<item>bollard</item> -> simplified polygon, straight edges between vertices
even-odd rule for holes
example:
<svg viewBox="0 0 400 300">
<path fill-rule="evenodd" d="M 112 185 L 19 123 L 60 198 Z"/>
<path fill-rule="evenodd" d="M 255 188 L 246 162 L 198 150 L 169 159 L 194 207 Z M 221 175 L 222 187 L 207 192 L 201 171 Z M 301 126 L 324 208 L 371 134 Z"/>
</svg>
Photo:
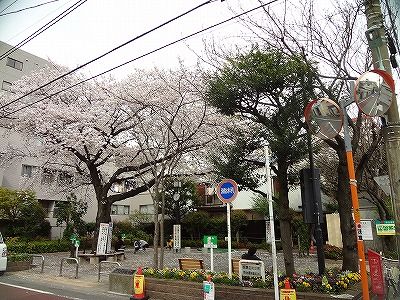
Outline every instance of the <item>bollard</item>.
<svg viewBox="0 0 400 300">
<path fill-rule="evenodd" d="M 134 285 L 134 289 L 133 294 L 130 298 L 130 300 L 148 300 L 146 299 L 150 298 L 145 295 L 145 279 L 141 267 L 139 267 L 134 276 L 133 283 Z"/>
</svg>

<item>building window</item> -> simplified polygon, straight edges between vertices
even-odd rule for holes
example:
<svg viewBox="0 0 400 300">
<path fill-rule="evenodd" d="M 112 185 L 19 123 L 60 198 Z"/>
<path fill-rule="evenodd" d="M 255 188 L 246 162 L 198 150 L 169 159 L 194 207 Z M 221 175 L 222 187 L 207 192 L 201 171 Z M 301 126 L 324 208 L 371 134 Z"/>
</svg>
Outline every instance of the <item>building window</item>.
<svg viewBox="0 0 400 300">
<path fill-rule="evenodd" d="M 37 167 L 36 166 L 28 165 L 23 164 L 22 167 L 21 172 L 21 176 L 31 178 L 35 171 Z"/>
<path fill-rule="evenodd" d="M 58 178 L 58 182 L 60 185 L 63 184 L 71 184 L 73 181 L 73 177 L 69 172 L 63 171 L 59 171 Z"/>
<path fill-rule="evenodd" d="M 19 70 L 22 71 L 23 67 L 23 63 L 19 61 L 9 57 L 7 59 L 6 65 Z"/>
<path fill-rule="evenodd" d="M 55 178 L 55 170 L 45 168 L 43 171 L 41 183 L 44 184 L 50 184 L 54 182 Z"/>
<path fill-rule="evenodd" d="M 128 205 L 112 205 L 111 210 L 111 214 L 114 215 L 129 215 L 130 210 L 130 206 Z"/>
<path fill-rule="evenodd" d="M 11 90 L 12 84 L 12 83 L 3 80 L 2 85 L 2 90 L 9 91 Z"/>
<path fill-rule="evenodd" d="M 139 205 L 139 212 L 143 214 L 152 214 L 154 212 L 153 205 L 151 204 L 147 205 Z"/>
</svg>

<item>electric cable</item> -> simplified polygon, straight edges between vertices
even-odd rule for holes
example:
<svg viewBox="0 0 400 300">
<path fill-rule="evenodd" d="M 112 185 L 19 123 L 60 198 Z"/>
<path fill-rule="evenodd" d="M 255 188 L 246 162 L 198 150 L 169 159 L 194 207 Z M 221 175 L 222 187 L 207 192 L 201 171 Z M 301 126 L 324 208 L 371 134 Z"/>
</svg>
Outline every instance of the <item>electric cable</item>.
<svg viewBox="0 0 400 300">
<path fill-rule="evenodd" d="M 1 11 L 0 12 L 1 13 L 2 13 L 14 4 L 19 0 L 16 0 L 14 1 L 6 7 Z"/>
<path fill-rule="evenodd" d="M 0 56 L 0 60 L 4 59 L 6 57 L 10 54 L 14 52 L 21 47 L 42 33 L 51 27 L 66 16 L 72 12 L 87 1 L 88 0 L 79 0 L 50 21 L 37 30 L 29 36 L 15 46 L 14 46 L 1 55 Z"/>
<path fill-rule="evenodd" d="M 0 13 L 0 17 L 3 16 L 16 13 L 30 9 L 31 9 L 39 7 L 43 5 L 50 4 L 50 3 L 60 1 L 58 0 L 53 0 L 46 2 L 33 6 L 28 7 L 13 11 L 5 13 Z"/>
<path fill-rule="evenodd" d="M 181 38 L 155 49 L 137 57 L 123 63 L 93 76 L 78 82 L 77 83 L 63 89 L 45 97 L 33 102 L 26 105 L 18 109 L 12 111 L 2 116 L 4 118 L 47 99 L 57 95 L 81 84 L 110 72 L 123 66 L 147 56 L 154 53 L 166 48 L 170 46 L 199 34 L 228 22 L 249 13 L 280 0 L 273 0 L 239 14 L 210 26 L 200 30 Z M 7 104 L 3 105 L 0 109 L 1 109 L 18 100 L 23 97 L 20 97 Z M 24 96 L 31 94 L 30 92 Z"/>
<path fill-rule="evenodd" d="M 56 81 L 61 79 L 94 62 L 115 51 L 140 38 L 147 35 L 152 32 L 174 21 L 205 5 L 215 1 L 216 0 L 209 0 L 169 20 L 143 33 L 116 47 L 97 57 L 63 74 L 56 78 L 37 88 L 8 103 L 1 106 L 0 109 L 2 109 L 7 106 L 12 104 L 37 91 L 55 82 Z"/>
</svg>

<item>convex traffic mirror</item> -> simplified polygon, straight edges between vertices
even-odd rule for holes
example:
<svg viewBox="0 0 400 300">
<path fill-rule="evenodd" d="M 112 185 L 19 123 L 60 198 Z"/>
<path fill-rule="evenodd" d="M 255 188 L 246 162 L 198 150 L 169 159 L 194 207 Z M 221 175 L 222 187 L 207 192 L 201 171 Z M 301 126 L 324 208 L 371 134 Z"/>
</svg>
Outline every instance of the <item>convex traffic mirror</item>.
<svg viewBox="0 0 400 300">
<path fill-rule="evenodd" d="M 335 137 L 341 130 L 343 123 L 343 116 L 342 112 L 340 108 L 333 100 L 326 98 L 322 98 L 311 101 L 307 106 L 304 112 L 305 118 L 308 124 L 311 133 L 317 136 L 322 139 L 330 139 Z"/>
<path fill-rule="evenodd" d="M 365 114 L 371 116 L 381 116 L 386 113 L 390 106 L 395 92 L 395 86 L 394 81 L 390 74 L 382 70 L 372 70 L 361 75 L 356 82 L 354 92 L 355 101 L 361 111 Z"/>
</svg>

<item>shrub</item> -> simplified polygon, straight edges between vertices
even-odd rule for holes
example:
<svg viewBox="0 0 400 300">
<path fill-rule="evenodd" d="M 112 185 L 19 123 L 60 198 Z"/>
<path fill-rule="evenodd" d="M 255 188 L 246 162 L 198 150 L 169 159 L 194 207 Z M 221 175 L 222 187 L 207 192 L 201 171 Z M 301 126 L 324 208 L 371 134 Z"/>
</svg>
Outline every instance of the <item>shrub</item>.
<svg viewBox="0 0 400 300">
<path fill-rule="evenodd" d="M 325 245 L 324 246 L 324 250 L 325 258 L 337 260 L 342 259 L 343 255 L 342 250 L 343 249 L 332 245 L 327 244 Z"/>
<path fill-rule="evenodd" d="M 24 261 L 28 261 L 32 260 L 32 256 L 30 254 L 26 253 L 9 253 L 8 257 L 7 255 L 7 260 L 11 262 Z"/>
<path fill-rule="evenodd" d="M 69 251 L 71 241 L 61 240 L 38 241 L 22 242 L 18 241 L 18 239 L 6 239 L 7 250 L 12 253 L 27 253 L 31 254 L 40 253 L 45 253 L 60 252 Z"/>
</svg>

